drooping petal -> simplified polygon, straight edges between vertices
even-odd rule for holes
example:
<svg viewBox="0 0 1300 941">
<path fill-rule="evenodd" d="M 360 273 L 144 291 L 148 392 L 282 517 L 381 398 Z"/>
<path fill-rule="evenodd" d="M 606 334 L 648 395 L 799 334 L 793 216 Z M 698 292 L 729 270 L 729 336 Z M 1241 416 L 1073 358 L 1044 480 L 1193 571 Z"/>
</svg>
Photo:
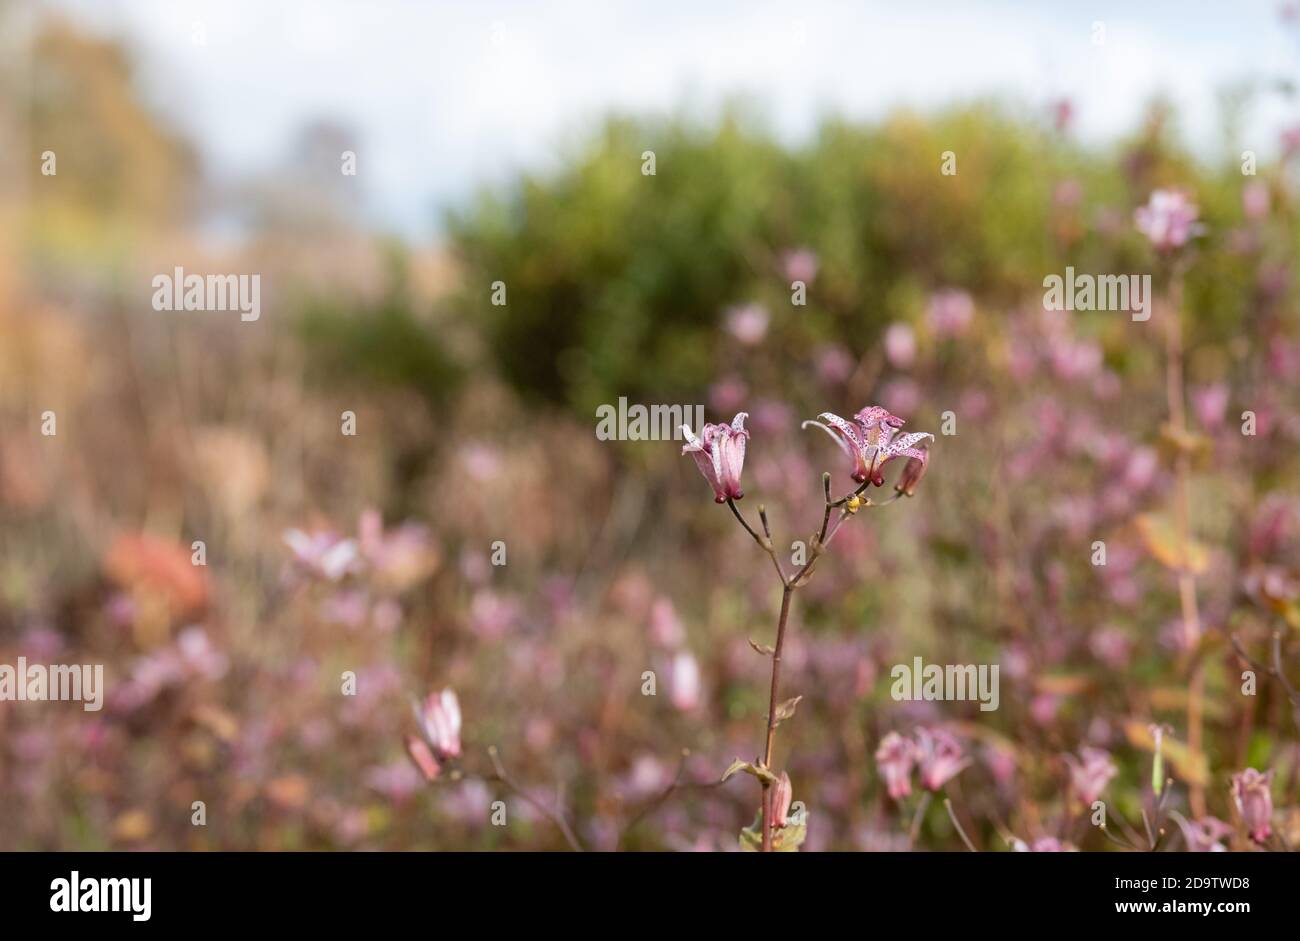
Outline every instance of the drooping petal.
<svg viewBox="0 0 1300 941">
<path fill-rule="evenodd" d="M 914 453 L 909 453 L 909 449 L 913 449 L 916 444 L 927 438 L 933 440 L 933 435 L 929 433 L 919 432 L 904 435 L 889 444 L 887 450 L 893 454 L 907 454 L 907 456 L 920 456 Z"/>
</svg>

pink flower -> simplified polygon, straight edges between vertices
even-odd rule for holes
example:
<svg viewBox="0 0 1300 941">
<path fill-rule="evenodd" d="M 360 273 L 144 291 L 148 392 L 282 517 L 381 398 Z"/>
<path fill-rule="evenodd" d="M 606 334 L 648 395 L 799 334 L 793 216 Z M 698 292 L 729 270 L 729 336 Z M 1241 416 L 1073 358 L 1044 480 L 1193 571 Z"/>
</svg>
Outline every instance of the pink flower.
<svg viewBox="0 0 1300 941">
<path fill-rule="evenodd" d="M 1217 430 L 1223 423 L 1229 400 L 1229 390 L 1224 383 L 1215 383 L 1194 390 L 1191 394 L 1194 409 L 1201 425 L 1208 430 Z"/>
<path fill-rule="evenodd" d="M 803 423 L 802 427 L 814 426 L 820 428 L 832 437 L 850 460 L 852 478 L 859 483 L 870 481 L 878 486 L 883 485 L 883 468 L 889 461 L 901 456 L 917 459 L 924 462 L 928 459 L 928 451 L 915 447 L 921 440 L 934 438 L 930 433 L 913 433 L 894 439 L 895 433 L 905 422 L 880 406 L 871 406 L 859 411 L 851 422 L 829 412 L 818 415 L 826 423 L 810 420 Z"/>
<path fill-rule="evenodd" d="M 1058 133 L 1063 133 L 1068 130 L 1073 121 L 1074 115 L 1074 104 L 1067 98 L 1061 98 L 1052 102 L 1051 107 L 1053 123 Z"/>
<path fill-rule="evenodd" d="M 1242 194 L 1243 210 L 1246 217 L 1253 221 L 1260 221 L 1268 215 L 1270 208 L 1270 195 L 1267 185 L 1259 181 L 1253 181 L 1244 188 Z"/>
<path fill-rule="evenodd" d="M 1300 124 L 1293 125 L 1283 130 L 1280 137 L 1284 158 L 1288 158 L 1296 153 L 1300 152 Z"/>
<path fill-rule="evenodd" d="M 1134 217 L 1137 228 L 1148 238 L 1158 251 L 1167 251 L 1183 246 L 1191 237 L 1200 233 L 1202 227 L 1196 224 L 1199 213 L 1197 206 L 1182 192 L 1175 190 L 1156 190 L 1151 195 L 1148 204 L 1137 209 Z"/>
<path fill-rule="evenodd" d="M 786 279 L 792 282 L 801 281 L 807 284 L 812 282 L 816 276 L 819 266 L 818 256 L 811 249 L 805 248 L 786 251 L 782 257 L 782 266 Z"/>
<path fill-rule="evenodd" d="M 917 346 L 914 332 L 909 325 L 902 323 L 893 323 L 884 331 L 883 342 L 886 356 L 891 365 L 899 369 L 907 369 L 912 365 L 915 359 Z"/>
<path fill-rule="evenodd" d="M 1064 843 L 1053 837 L 1043 837 L 1034 841 L 1031 847 L 1022 840 L 1016 839 L 1013 843 L 1014 852 L 1076 852 L 1075 847 L 1068 843 Z"/>
<path fill-rule="evenodd" d="M 792 802 L 792 784 L 787 772 L 783 772 L 776 784 L 772 793 L 772 825 L 774 829 L 780 829 L 786 827 L 789 822 L 789 814 Z"/>
<path fill-rule="evenodd" d="M 844 382 L 851 377 L 857 364 L 853 356 L 841 346 L 835 345 L 824 346 L 816 355 L 816 369 L 819 379 L 828 384 L 836 384 Z"/>
<path fill-rule="evenodd" d="M 323 532 L 308 534 L 298 529 L 290 529 L 283 533 L 282 539 L 290 548 L 299 564 L 313 574 L 334 582 L 358 568 L 360 560 L 356 540 L 342 538 L 333 532 Z"/>
<path fill-rule="evenodd" d="M 702 689 L 700 672 L 698 662 L 692 654 L 686 651 L 680 651 L 673 657 L 670 668 L 671 700 L 674 707 L 683 712 L 688 712 L 697 708 L 701 701 Z"/>
<path fill-rule="evenodd" d="M 1253 840 L 1259 843 L 1266 841 L 1271 833 L 1271 820 L 1273 809 L 1270 787 L 1273 772 L 1261 773 L 1253 768 L 1249 768 L 1232 776 L 1231 792 L 1235 805 Z"/>
<path fill-rule="evenodd" d="M 650 612 L 650 634 L 656 644 L 671 649 L 681 646 L 685 639 L 685 631 L 672 603 L 667 597 L 659 597 L 653 602 Z"/>
<path fill-rule="evenodd" d="M 1079 758 L 1070 755 L 1066 755 L 1066 762 L 1069 767 L 1071 786 L 1084 804 L 1089 805 L 1096 801 L 1109 782 L 1119 772 L 1109 754 L 1104 750 L 1085 746 L 1079 750 Z"/>
<path fill-rule="evenodd" d="M 762 342 L 768 329 L 769 315 L 765 308 L 758 304 L 753 303 L 731 309 L 727 316 L 727 329 L 738 342 L 751 346 Z"/>
<path fill-rule="evenodd" d="M 427 781 L 433 781 L 440 772 L 440 766 L 429 747 L 421 740 L 413 736 L 407 736 L 406 745 L 408 753 Z"/>
<path fill-rule="evenodd" d="M 1226 852 L 1226 846 L 1220 841 L 1233 832 L 1233 828 L 1228 824 L 1214 817 L 1206 817 L 1196 821 L 1188 821 L 1174 811 L 1173 816 L 1183 834 L 1189 852 Z"/>
<path fill-rule="evenodd" d="M 934 292 L 930 299 L 928 311 L 928 321 L 937 336 L 944 337 L 956 336 L 966 331 L 973 318 L 975 310 L 973 300 L 967 292 L 957 289 L 945 289 Z"/>
<path fill-rule="evenodd" d="M 922 786 L 932 791 L 938 791 L 969 764 L 969 760 L 963 757 L 961 746 L 951 734 L 941 729 L 932 730 L 923 727 L 916 729 L 918 761 Z"/>
<path fill-rule="evenodd" d="M 682 450 L 683 455 L 690 452 L 701 472 L 714 490 L 716 502 L 723 503 L 733 499 L 741 499 L 744 495 L 740 482 L 749 432 L 743 427 L 748 414 L 740 411 L 729 425 L 706 423 L 698 439 L 686 425 L 681 427 L 687 443 Z"/>
<path fill-rule="evenodd" d="M 446 689 L 439 693 L 431 693 L 416 709 L 417 718 L 435 755 L 442 759 L 458 757 L 461 751 L 460 733 L 461 727 L 461 713 L 458 699 L 454 691 Z"/>
<path fill-rule="evenodd" d="M 916 745 L 896 732 L 891 731 L 881 741 L 875 755 L 877 767 L 885 781 L 889 797 L 896 801 L 911 794 L 910 776 L 916 759 Z"/>
</svg>

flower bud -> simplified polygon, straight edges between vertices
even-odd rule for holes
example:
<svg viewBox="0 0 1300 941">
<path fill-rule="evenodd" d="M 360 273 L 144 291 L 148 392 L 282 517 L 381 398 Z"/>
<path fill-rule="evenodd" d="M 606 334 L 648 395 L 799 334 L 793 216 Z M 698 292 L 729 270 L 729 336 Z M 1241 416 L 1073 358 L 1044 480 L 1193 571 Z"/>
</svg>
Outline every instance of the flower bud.
<svg viewBox="0 0 1300 941">
<path fill-rule="evenodd" d="M 1273 772 L 1261 773 L 1253 768 L 1249 768 L 1232 776 L 1232 796 L 1243 821 L 1247 827 L 1252 839 L 1258 843 L 1266 841 L 1271 833 L 1271 820 L 1273 808 L 1270 788 Z"/>
<path fill-rule="evenodd" d="M 787 773 L 783 772 L 780 778 L 773 787 L 772 796 L 772 805 L 773 827 L 778 829 L 787 826 L 789 819 L 789 814 L 792 801 L 792 784 Z"/>
<path fill-rule="evenodd" d="M 925 474 L 928 463 L 928 450 L 922 449 L 922 458 L 910 457 L 904 467 L 895 488 L 897 492 L 909 498 L 913 496 L 915 489 Z"/>
</svg>

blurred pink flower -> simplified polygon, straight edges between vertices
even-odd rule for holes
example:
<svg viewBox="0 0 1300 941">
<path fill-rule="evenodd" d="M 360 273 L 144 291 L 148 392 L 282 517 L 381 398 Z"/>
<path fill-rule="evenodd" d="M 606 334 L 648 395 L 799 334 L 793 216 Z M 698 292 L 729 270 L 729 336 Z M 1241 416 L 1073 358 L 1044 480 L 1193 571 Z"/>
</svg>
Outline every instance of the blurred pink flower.
<svg viewBox="0 0 1300 941">
<path fill-rule="evenodd" d="M 416 708 L 416 714 L 426 737 L 436 756 L 442 759 L 458 757 L 461 751 L 460 735 L 462 720 L 459 702 L 455 692 L 450 689 L 445 689 L 439 693 L 431 693 Z"/>
<path fill-rule="evenodd" d="M 498 476 L 504 468 L 504 462 L 500 453 L 497 449 L 487 444 L 472 442 L 461 447 L 459 454 L 460 461 L 467 474 L 478 483 L 488 483 Z"/>
<path fill-rule="evenodd" d="M 815 278 L 819 268 L 819 259 L 815 252 L 806 247 L 787 251 L 782 256 L 782 267 L 787 281 L 801 281 L 809 285 Z"/>
<path fill-rule="evenodd" d="M 432 751 L 425 742 L 413 736 L 406 736 L 406 747 L 410 756 L 427 781 L 433 781 L 438 775 L 440 771 L 440 765 Z"/>
<path fill-rule="evenodd" d="M 1211 431 L 1216 430 L 1222 426 L 1229 400 L 1229 390 L 1224 383 L 1215 383 L 1192 390 L 1191 397 L 1194 410 L 1202 427 Z"/>
<path fill-rule="evenodd" d="M 357 570 L 359 562 L 358 546 L 355 540 L 343 538 L 334 532 L 324 531 L 308 534 L 298 529 L 289 529 L 283 533 L 283 540 L 289 547 L 298 563 L 310 573 L 331 581 L 336 581 L 345 575 Z"/>
<path fill-rule="evenodd" d="M 1014 852 L 1077 852 L 1076 848 L 1070 844 L 1053 837 L 1043 837 L 1036 840 L 1030 845 L 1017 838 L 1013 843 Z"/>
<path fill-rule="evenodd" d="M 665 648 L 673 649 L 680 646 L 685 641 L 685 631 L 672 603 L 668 598 L 660 596 L 652 603 L 650 614 L 650 632 L 653 642 Z"/>
<path fill-rule="evenodd" d="M 722 412 L 737 411 L 748 396 L 749 392 L 748 387 L 742 379 L 735 375 L 726 375 L 710 386 L 708 394 L 710 407 Z"/>
<path fill-rule="evenodd" d="M 741 499 L 744 495 L 740 482 L 749 434 L 744 425 L 747 413 L 739 412 L 730 425 L 706 423 L 698 439 L 688 426 L 681 427 L 687 442 L 681 453 L 692 455 L 699 469 L 714 491 L 716 502 L 723 503 L 730 499 Z"/>
<path fill-rule="evenodd" d="M 896 801 L 911 794 L 910 776 L 917 756 L 916 747 L 912 742 L 895 731 L 890 731 L 881 741 L 875 755 L 877 767 L 885 781 L 889 797 Z"/>
<path fill-rule="evenodd" d="M 1158 251 L 1168 251 L 1182 246 L 1193 236 L 1200 233 L 1201 227 L 1196 224 L 1199 212 L 1197 206 L 1180 190 L 1156 190 L 1151 195 L 1148 204 L 1137 209 L 1134 217 L 1136 226 L 1151 242 Z"/>
<path fill-rule="evenodd" d="M 938 337 L 953 337 L 964 333 L 973 319 L 975 311 L 974 303 L 969 293 L 958 289 L 941 289 L 933 293 L 930 298 L 927 315 L 930 327 Z"/>
<path fill-rule="evenodd" d="M 408 521 L 386 531 L 379 512 L 372 509 L 361 513 L 358 529 L 358 547 L 360 556 L 367 562 L 381 584 L 393 591 L 402 592 L 432 572 L 439 562 L 438 553 L 427 527 Z"/>
<path fill-rule="evenodd" d="M 1127 665 L 1131 655 L 1132 643 L 1125 633 L 1114 627 L 1103 627 L 1092 633 L 1089 638 L 1089 650 L 1100 660 L 1112 669 L 1121 669 Z"/>
<path fill-rule="evenodd" d="M 857 364 L 855 359 L 844 347 L 837 345 L 828 345 L 821 348 L 817 354 L 815 364 L 816 373 L 820 381 L 829 385 L 839 384 L 847 380 L 852 374 Z"/>
<path fill-rule="evenodd" d="M 917 350 L 915 333 L 908 324 L 897 322 L 891 324 L 885 331 L 883 337 L 883 344 L 887 360 L 894 367 L 900 369 L 907 369 L 914 363 Z"/>
<path fill-rule="evenodd" d="M 1273 811 L 1271 792 L 1272 771 L 1262 773 L 1253 768 L 1248 768 L 1243 771 L 1232 775 L 1231 794 L 1236 807 L 1253 840 L 1258 843 L 1266 842 L 1271 833 L 1271 819 Z"/>
<path fill-rule="evenodd" d="M 671 701 L 675 708 L 684 712 L 694 710 L 700 704 L 702 692 L 700 670 L 696 658 L 688 651 L 679 651 L 672 659 L 669 672 Z"/>
<path fill-rule="evenodd" d="M 890 380 L 880 388 L 880 399 L 886 408 L 894 412 L 905 413 L 914 412 L 920 405 L 922 393 L 918 384 L 909 377 L 905 376 Z"/>
<path fill-rule="evenodd" d="M 1270 195 L 1267 185 L 1260 181 L 1252 181 L 1243 188 L 1242 195 L 1243 210 L 1246 218 L 1252 221 L 1259 221 L 1268 216 L 1270 209 Z"/>
<path fill-rule="evenodd" d="M 419 789 L 419 777 L 408 763 L 401 761 L 395 763 L 369 768 L 364 775 L 365 784 L 391 800 L 400 801 L 407 799 Z"/>
<path fill-rule="evenodd" d="M 945 730 L 921 727 L 916 730 L 917 756 L 922 786 L 931 791 L 938 791 L 970 763 L 963 755 L 963 750 L 955 738 Z"/>
<path fill-rule="evenodd" d="M 1280 141 L 1284 159 L 1288 158 L 1300 152 L 1300 124 L 1287 127 L 1281 132 Z"/>
<path fill-rule="evenodd" d="M 726 316 L 727 329 L 738 342 L 751 346 L 761 343 L 766 335 L 770 319 L 767 310 L 757 302 L 730 309 Z"/>
<path fill-rule="evenodd" d="M 1030 713 L 1035 722 L 1042 726 L 1048 726 L 1054 722 L 1060 705 L 1060 697 L 1050 693 L 1040 693 L 1033 698 L 1030 704 Z"/>
<path fill-rule="evenodd" d="M 1053 125 L 1058 133 L 1065 133 L 1073 123 L 1075 112 L 1073 102 L 1068 98 L 1063 97 L 1054 100 L 1050 105 Z"/>
<path fill-rule="evenodd" d="M 1188 852 L 1226 852 L 1227 848 L 1221 841 L 1233 832 L 1232 826 L 1217 818 L 1208 816 L 1195 821 L 1189 821 L 1175 812 L 1172 815 L 1183 834 Z"/>
<path fill-rule="evenodd" d="M 481 637 L 494 640 L 502 637 L 514 627 L 520 616 L 520 607 L 513 599 L 507 598 L 487 587 L 475 592 L 471 599 L 469 609 L 470 627 Z"/>
<path fill-rule="evenodd" d="M 1085 746 L 1080 749 L 1078 757 L 1067 755 L 1065 759 L 1070 771 L 1070 782 L 1073 789 L 1083 803 L 1090 806 L 1100 795 L 1112 778 L 1117 775 L 1118 771 L 1108 752 L 1101 749 Z"/>
</svg>

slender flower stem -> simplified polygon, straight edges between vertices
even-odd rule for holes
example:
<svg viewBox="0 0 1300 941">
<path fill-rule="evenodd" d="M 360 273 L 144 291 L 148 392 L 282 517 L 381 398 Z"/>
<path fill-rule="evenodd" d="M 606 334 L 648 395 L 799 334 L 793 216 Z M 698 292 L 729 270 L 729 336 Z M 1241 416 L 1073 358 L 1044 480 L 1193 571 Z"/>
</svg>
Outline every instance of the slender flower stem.
<svg viewBox="0 0 1300 941">
<path fill-rule="evenodd" d="M 760 516 L 766 536 L 759 536 L 746 520 L 733 500 L 728 499 L 727 504 L 733 514 L 743 527 L 760 547 L 768 554 L 783 585 L 788 583 L 787 578 L 783 570 L 771 539 L 765 509 L 760 506 Z"/>
<path fill-rule="evenodd" d="M 1202 753 L 1204 677 L 1203 663 L 1197 649 L 1201 633 L 1195 574 L 1191 571 L 1190 482 L 1191 457 L 1183 445 L 1186 432 L 1186 414 L 1184 395 L 1182 322 L 1183 274 L 1180 266 L 1172 273 L 1170 287 L 1170 308 L 1167 315 L 1166 334 L 1166 387 L 1170 424 L 1179 448 L 1175 461 L 1175 486 L 1174 503 L 1180 564 L 1178 583 L 1184 639 L 1190 658 L 1189 690 L 1187 709 L 1188 747 L 1194 757 Z M 1194 781 L 1189 786 L 1189 800 L 1194 816 L 1204 816 L 1206 809 L 1203 785 Z"/>
<path fill-rule="evenodd" d="M 917 806 L 909 831 L 909 847 L 914 845 L 919 833 L 923 819 L 932 799 L 932 795 L 930 791 L 926 790 L 922 794 Z"/>
<path fill-rule="evenodd" d="M 972 852 L 977 852 L 976 848 L 965 832 L 958 819 L 953 809 L 951 800 L 945 797 L 944 805 L 950 819 L 957 833 L 968 850 Z"/>
<path fill-rule="evenodd" d="M 570 847 L 576 852 L 583 852 L 584 849 L 573 830 L 558 809 L 553 809 L 527 792 L 508 775 L 500 759 L 496 746 L 489 746 L 487 751 L 494 770 L 494 777 L 487 779 L 499 781 L 549 819 L 555 824 Z"/>
<path fill-rule="evenodd" d="M 759 534 L 747 521 L 732 498 L 725 502 L 741 526 L 770 557 L 782 584 L 782 598 L 774 646 L 771 653 L 772 666 L 765 743 L 762 760 L 763 769 L 770 772 L 773 760 L 779 693 L 780 669 L 793 592 L 810 579 L 816 563 L 839 528 L 852 512 L 863 507 L 885 505 L 898 499 L 898 492 L 878 505 L 867 499 L 848 507 L 849 502 L 862 494 L 870 484 L 870 480 L 864 482 L 853 492 L 835 501 L 831 495 L 831 475 L 826 472 L 823 476 L 824 510 L 822 524 L 810 548 L 808 560 L 791 576 L 786 575 L 775 550 L 765 506 L 760 505 L 758 510 L 763 533 Z M 773 814 L 771 781 L 765 780 L 762 785 L 761 820 L 761 848 L 764 853 L 772 850 L 773 833 L 771 825 Z M 830 520 L 834 509 L 841 509 L 834 528 L 830 528 Z"/>
<path fill-rule="evenodd" d="M 777 717 L 778 691 L 781 660 L 794 587 L 787 583 L 783 587 L 782 600 L 772 661 L 767 729 L 763 763 L 764 768 L 770 770 L 772 764 Z M 770 824 L 771 818 L 771 784 L 763 783 L 762 844 L 764 852 L 770 851 L 772 836 Z"/>
</svg>

